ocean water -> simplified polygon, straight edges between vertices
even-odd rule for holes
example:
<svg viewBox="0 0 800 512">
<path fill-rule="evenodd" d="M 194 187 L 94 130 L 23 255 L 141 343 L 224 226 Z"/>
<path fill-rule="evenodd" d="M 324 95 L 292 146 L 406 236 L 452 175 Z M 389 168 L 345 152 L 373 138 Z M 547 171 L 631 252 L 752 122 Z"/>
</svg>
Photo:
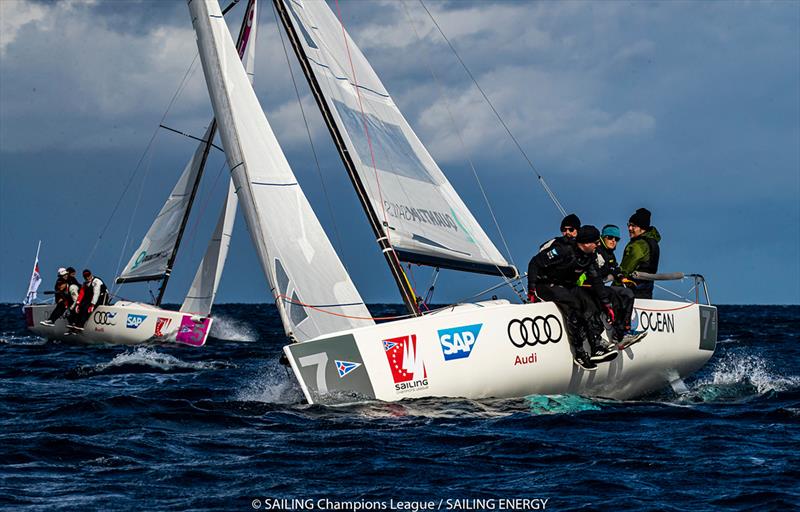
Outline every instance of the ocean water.
<svg viewBox="0 0 800 512">
<path fill-rule="evenodd" d="M 431 399 L 330 407 L 305 405 L 300 390 L 277 360 L 285 338 L 272 305 L 219 305 L 216 322 L 206 347 L 91 347 L 49 342 L 26 333 L 18 305 L 0 305 L 0 509 L 17 511 L 90 510 L 559 510 L 798 510 L 800 498 L 800 306 L 720 306 L 718 349 L 709 364 L 686 382 L 688 390 L 680 394 L 668 389 L 638 400 L 621 402 L 572 396 L 541 396 L 483 401 Z M 373 305 L 373 315 L 397 312 L 398 306 Z"/>
</svg>

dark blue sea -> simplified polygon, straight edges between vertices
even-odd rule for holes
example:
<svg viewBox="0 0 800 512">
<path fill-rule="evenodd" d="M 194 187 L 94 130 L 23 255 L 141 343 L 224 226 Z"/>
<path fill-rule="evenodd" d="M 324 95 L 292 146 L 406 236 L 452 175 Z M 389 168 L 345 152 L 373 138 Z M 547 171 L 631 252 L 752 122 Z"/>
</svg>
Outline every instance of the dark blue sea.
<svg viewBox="0 0 800 512">
<path fill-rule="evenodd" d="M 217 305 L 212 336 L 204 348 L 154 346 L 131 348 L 114 346 L 92 347 L 50 342 L 27 334 L 18 304 L 0 307 L 0 509 L 20 511 L 87 510 L 232 510 L 430 510 L 503 510 L 798 510 L 800 498 L 800 306 L 723 306 L 719 308 L 719 345 L 710 363 L 688 381 L 681 393 L 668 389 L 636 401 L 594 400 L 577 396 L 544 396 L 482 401 L 431 399 L 331 407 L 305 405 L 300 390 L 277 359 L 285 339 L 273 305 Z M 399 312 L 398 306 L 371 306 L 375 315 Z"/>
</svg>

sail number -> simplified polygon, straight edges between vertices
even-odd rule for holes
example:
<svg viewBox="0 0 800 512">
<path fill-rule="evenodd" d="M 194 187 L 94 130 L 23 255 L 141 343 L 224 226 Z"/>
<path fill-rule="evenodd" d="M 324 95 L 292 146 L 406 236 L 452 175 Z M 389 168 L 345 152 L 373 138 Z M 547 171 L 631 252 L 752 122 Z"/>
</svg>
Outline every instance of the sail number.
<svg viewBox="0 0 800 512">
<path fill-rule="evenodd" d="M 328 357 L 327 353 L 324 352 L 298 358 L 298 361 L 302 367 L 316 366 L 316 387 L 319 394 L 328 394 L 328 388 L 326 378 L 326 368 L 328 361 Z"/>
</svg>

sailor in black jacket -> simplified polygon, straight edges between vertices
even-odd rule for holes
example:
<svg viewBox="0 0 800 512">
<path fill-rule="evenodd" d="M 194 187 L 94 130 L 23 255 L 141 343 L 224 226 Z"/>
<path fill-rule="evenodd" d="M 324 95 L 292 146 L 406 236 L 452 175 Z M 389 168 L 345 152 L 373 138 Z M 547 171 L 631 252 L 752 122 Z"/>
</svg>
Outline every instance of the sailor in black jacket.
<svg viewBox="0 0 800 512">
<path fill-rule="evenodd" d="M 565 319 L 568 335 L 575 352 L 574 360 L 576 364 L 588 370 L 596 369 L 596 362 L 608 361 L 617 356 L 616 346 L 603 340 L 600 336 L 604 328 L 599 318 L 601 306 L 613 320 L 609 291 L 603 283 L 595 252 L 601 235 L 595 226 L 587 225 L 580 228 L 576 238 L 558 237 L 540 247 L 540 252 L 531 259 L 528 269 L 529 301 L 543 300 L 556 302 Z M 578 286 L 578 279 L 585 273 L 588 287 Z M 592 352 L 591 358 L 583 348 L 584 341 L 588 342 Z"/>
</svg>

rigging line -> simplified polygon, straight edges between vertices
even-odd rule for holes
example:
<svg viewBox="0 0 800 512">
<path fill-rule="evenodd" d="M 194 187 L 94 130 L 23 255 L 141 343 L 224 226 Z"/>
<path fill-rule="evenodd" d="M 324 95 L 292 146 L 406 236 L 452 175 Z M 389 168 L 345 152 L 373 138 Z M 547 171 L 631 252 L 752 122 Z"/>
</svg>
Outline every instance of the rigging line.
<svg viewBox="0 0 800 512">
<path fill-rule="evenodd" d="M 145 186 L 146 180 L 152 168 L 152 162 L 153 152 L 150 152 L 147 163 L 146 170 L 141 183 L 138 196 L 131 215 L 123 245 L 115 269 L 114 275 L 118 276 L 120 272 L 120 268 L 129 242 L 136 211 L 138 210 Z M 123 283 L 118 283 L 114 279 L 114 285 L 111 292 L 114 293 Z"/>
<path fill-rule="evenodd" d="M 322 313 L 344 318 L 360 320 L 373 320 L 384 321 L 404 319 L 408 318 L 412 318 L 416 315 L 409 314 L 392 316 L 374 317 L 369 317 L 349 315 L 339 313 L 325 309 L 323 307 L 307 304 L 301 301 L 293 299 L 283 294 L 280 294 L 275 297 L 276 301 L 279 300 L 292 304 L 303 306 L 303 307 L 318 311 Z"/>
<path fill-rule="evenodd" d="M 218 172 L 209 190 L 208 189 L 200 202 L 200 209 L 196 216 L 189 236 L 190 246 L 190 252 L 194 250 L 194 245 L 198 228 L 207 207 L 211 200 L 212 195 L 216 189 L 223 170 L 227 167 L 227 162 L 223 161 L 219 168 Z M 225 197 L 223 200 L 223 208 L 225 208 L 227 203 L 227 190 L 226 188 Z"/>
<path fill-rule="evenodd" d="M 472 73 L 466 65 L 431 13 L 428 9 L 423 0 L 419 0 L 420 3 L 460 63 L 504 128 L 530 167 L 537 176 L 540 183 L 557 208 L 563 216 L 566 216 L 566 211 L 557 198 L 552 190 L 538 171 L 522 147 L 488 97 Z"/>
<path fill-rule="evenodd" d="M 140 157 L 121 193 L 105 225 L 101 231 L 91 251 L 84 264 L 86 268 L 90 262 L 96 250 L 118 209 L 121 203 L 137 174 L 144 160 L 151 148 L 159 131 L 159 127 L 156 127 L 144 151 Z M 173 95 L 158 125 L 162 125 L 177 98 L 186 85 L 187 81 L 195 66 L 200 53 L 196 53 L 176 91 Z"/>
<path fill-rule="evenodd" d="M 462 134 L 455 121 L 450 104 L 441 81 L 432 66 L 429 60 L 425 59 L 425 64 L 435 81 L 439 89 L 451 122 L 470 167 L 481 192 L 485 202 L 505 249 L 511 264 L 515 266 L 511 252 L 481 181 L 478 175 L 472 159 L 468 154 Z M 402 4 L 406 17 L 416 36 L 419 41 L 423 41 L 409 13 L 406 0 L 402 0 Z M 499 271 L 499 266 L 495 265 Z"/>
<path fill-rule="evenodd" d="M 683 300 L 690 300 L 683 296 L 664 287 L 654 282 L 654 286 L 674 296 Z"/>
<path fill-rule="evenodd" d="M 384 231 L 390 251 L 391 257 L 395 260 L 396 266 L 403 275 L 407 284 L 411 287 L 407 277 L 402 269 L 402 265 L 391 243 L 390 232 L 386 208 L 383 207 L 384 203 L 378 172 L 375 160 L 375 156 L 366 116 L 364 111 L 362 98 L 360 89 L 358 86 L 357 78 L 348 43 L 347 36 L 338 0 L 335 0 L 338 18 L 342 31 L 343 39 L 351 69 L 353 77 L 353 82 L 357 97 L 362 118 L 362 122 L 367 139 L 370 152 L 372 166 L 374 171 L 380 203 L 383 210 L 384 224 Z M 411 293 L 415 296 L 415 291 L 411 288 Z M 413 295 L 414 302 L 417 300 Z"/>
<path fill-rule="evenodd" d="M 167 126 L 160 123 L 159 127 L 194 140 L 204 143 L 208 143 L 209 142 L 203 139 Z M 210 146 L 220 151 L 224 154 L 224 149 L 212 143 L 210 145 Z"/>
<path fill-rule="evenodd" d="M 333 226 L 337 244 L 339 249 L 337 252 L 341 251 L 344 247 L 341 241 L 337 223 L 334 214 L 332 206 L 316 150 L 314 145 L 312 136 L 310 132 L 310 128 L 299 93 L 299 89 L 294 76 L 289 56 L 274 3 L 271 5 L 276 24 L 277 29 L 283 48 L 292 83 L 294 87 L 297 99 L 305 126 L 309 142 L 326 201 L 328 210 Z"/>
<path fill-rule="evenodd" d="M 425 60 L 426 65 L 438 86 L 451 122 L 453 126 L 462 148 L 485 202 L 508 256 L 508 259 L 512 266 L 516 267 L 513 257 L 505 237 L 474 165 L 473 160 L 469 157 L 463 137 L 455 121 L 451 108 L 440 79 L 428 60 Z M 525 301 L 523 294 L 517 290 L 512 281 L 507 278 L 496 262 L 492 261 L 492 263 L 497 270 L 500 277 L 507 286 L 519 297 L 521 301 Z M 403 0 L 402 5 L 407 19 L 418 40 L 423 41 L 411 17 L 405 0 Z"/>
</svg>

